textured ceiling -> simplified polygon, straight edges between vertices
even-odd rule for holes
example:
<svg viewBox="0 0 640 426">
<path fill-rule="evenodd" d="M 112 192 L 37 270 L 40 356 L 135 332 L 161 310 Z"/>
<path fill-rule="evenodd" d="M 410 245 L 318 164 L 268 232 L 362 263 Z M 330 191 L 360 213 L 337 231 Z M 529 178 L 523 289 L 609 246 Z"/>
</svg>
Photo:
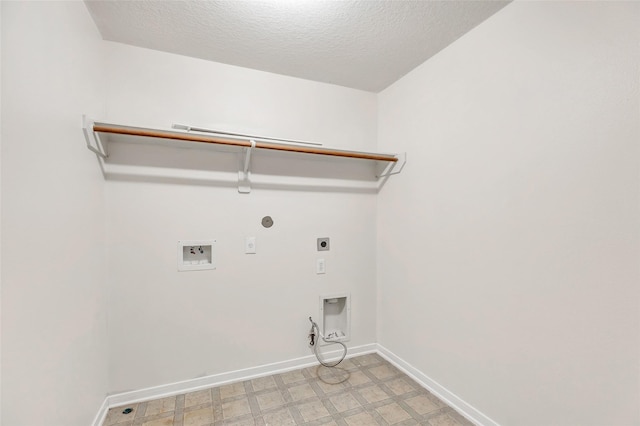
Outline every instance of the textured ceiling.
<svg viewBox="0 0 640 426">
<path fill-rule="evenodd" d="M 333 1 L 307 0 L 233 1 L 104 1 L 86 0 L 86 4 L 104 39 L 223 63 L 375 92 L 380 91 L 447 46 L 506 5 L 508 1 L 488 0 L 456 1 L 397 1 L 355 0 Z"/>
</svg>

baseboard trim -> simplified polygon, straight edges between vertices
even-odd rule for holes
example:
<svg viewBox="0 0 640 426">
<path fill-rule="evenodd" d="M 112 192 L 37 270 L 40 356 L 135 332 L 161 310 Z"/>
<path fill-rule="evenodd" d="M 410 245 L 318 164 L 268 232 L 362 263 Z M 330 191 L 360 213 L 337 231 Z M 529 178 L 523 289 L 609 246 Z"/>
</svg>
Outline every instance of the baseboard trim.
<svg viewBox="0 0 640 426">
<path fill-rule="evenodd" d="M 100 426 L 103 424 L 107 414 L 109 407 L 108 402 L 108 398 L 105 398 L 102 403 L 91 425 L 94 426 Z"/>
<path fill-rule="evenodd" d="M 105 402 L 109 408 L 151 400 L 181 394 L 240 381 L 248 380 L 312 366 L 318 364 L 314 354 L 304 357 L 223 373 L 138 390 L 110 395 L 106 397 Z M 373 343 L 355 347 L 349 348 L 347 358 L 377 352 L 377 344 Z M 342 350 L 323 353 L 328 361 L 341 357 Z M 100 426 L 99 422 L 96 426 Z"/>
<path fill-rule="evenodd" d="M 499 426 L 499 424 L 456 395 L 434 380 L 429 377 L 413 366 L 383 346 L 378 344 L 377 349 L 378 354 L 395 366 L 458 412 L 470 421 L 480 426 Z"/>
</svg>

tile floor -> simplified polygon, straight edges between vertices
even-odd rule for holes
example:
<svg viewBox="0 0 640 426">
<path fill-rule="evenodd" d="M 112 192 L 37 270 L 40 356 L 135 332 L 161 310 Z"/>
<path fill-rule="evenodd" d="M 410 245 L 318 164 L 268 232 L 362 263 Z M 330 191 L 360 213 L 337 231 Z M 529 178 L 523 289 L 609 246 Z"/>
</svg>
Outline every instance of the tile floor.
<svg viewBox="0 0 640 426">
<path fill-rule="evenodd" d="M 212 388 L 190 393 L 110 409 L 102 426 L 130 426 L 134 425 L 153 426 L 192 426 L 245 425 L 274 426 L 297 425 L 340 425 L 344 426 L 367 425 L 419 425 L 446 426 L 473 425 L 463 417 L 376 354 L 369 354 L 349 359 L 340 364 L 340 369 L 327 369 L 323 367 L 313 367 Z M 126 408 L 131 408 L 130 414 L 122 414 Z"/>
</svg>

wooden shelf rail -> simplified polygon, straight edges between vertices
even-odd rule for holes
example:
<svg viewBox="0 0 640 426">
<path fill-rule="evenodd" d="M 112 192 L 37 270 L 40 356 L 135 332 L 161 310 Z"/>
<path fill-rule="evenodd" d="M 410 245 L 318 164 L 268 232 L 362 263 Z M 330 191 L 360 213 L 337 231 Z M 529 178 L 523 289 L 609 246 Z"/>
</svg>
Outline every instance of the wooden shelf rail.
<svg viewBox="0 0 640 426">
<path fill-rule="evenodd" d="M 307 146 L 289 141 L 262 137 L 249 135 L 228 135 L 220 133 L 203 134 L 207 129 L 200 132 L 163 130 L 97 122 L 84 115 L 82 127 L 88 149 L 97 154 L 105 178 L 111 176 L 143 177 L 153 179 L 159 177 L 190 181 L 194 180 L 218 183 L 229 183 L 232 175 L 227 171 L 206 171 L 206 176 L 179 169 L 146 167 L 141 171 L 139 167 L 120 164 L 109 160 L 108 140 L 134 142 L 138 136 L 142 142 L 145 138 L 160 140 L 175 141 L 178 146 L 181 142 L 209 144 L 236 148 L 239 159 L 237 178 L 239 193 L 250 193 L 253 176 L 250 169 L 252 152 L 256 149 L 327 156 L 376 162 L 370 170 L 375 175 L 362 178 L 348 179 L 344 181 L 339 178 L 326 177 L 316 178 L 302 174 L 293 182 L 288 175 L 279 176 L 264 174 L 258 174 L 259 184 L 276 187 L 309 186 L 342 190 L 355 188 L 365 190 L 379 191 L 390 176 L 400 173 L 406 163 L 406 153 L 392 154 L 344 150 L 318 146 Z M 102 140 L 100 135 L 107 136 Z M 365 171 L 358 167 L 359 172 Z M 115 137 L 108 138 L 109 134 Z"/>
<path fill-rule="evenodd" d="M 329 148 L 300 146 L 256 141 L 246 140 L 203 135 L 181 132 L 168 131 L 100 123 L 94 123 L 93 128 L 93 132 L 156 138 L 167 139 L 179 141 L 215 144 L 245 148 L 252 148 L 320 155 L 389 162 L 397 162 L 398 158 L 394 155 L 342 150 Z"/>
</svg>

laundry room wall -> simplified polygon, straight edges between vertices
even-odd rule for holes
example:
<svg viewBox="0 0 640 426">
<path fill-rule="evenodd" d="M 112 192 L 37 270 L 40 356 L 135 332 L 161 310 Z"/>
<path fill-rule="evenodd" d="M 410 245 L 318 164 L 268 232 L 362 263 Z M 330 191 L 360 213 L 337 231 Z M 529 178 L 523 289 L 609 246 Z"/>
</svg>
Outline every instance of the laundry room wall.
<svg viewBox="0 0 640 426">
<path fill-rule="evenodd" d="M 83 2 L 1 2 L 2 60 L 2 221 L 1 225 L 2 247 L 2 425 L 86 425 L 92 422 L 108 391 L 106 267 L 104 235 L 104 181 L 94 154 L 86 149 L 81 126 L 81 114 L 104 114 L 103 42 Z"/>
<path fill-rule="evenodd" d="M 640 273 L 637 262 L 640 257 L 640 103 L 639 88 L 640 4 L 631 2 L 513 2 L 380 94 L 379 148 L 410 152 L 406 169 L 386 186 L 378 198 L 379 343 L 456 396 L 501 425 L 631 425 L 640 423 L 639 400 Z"/>
<path fill-rule="evenodd" d="M 109 276 L 110 390 L 122 392 L 312 355 L 307 345 L 308 317 L 318 315 L 320 295 L 347 292 L 352 296 L 352 347 L 375 343 L 376 293 L 376 211 L 375 192 L 297 187 L 287 188 L 255 187 L 250 194 L 238 194 L 237 183 L 214 185 L 172 179 L 118 178 L 107 180 L 107 221 Z M 105 121 L 162 128 L 178 123 L 323 143 L 327 146 L 358 150 L 376 150 L 376 94 L 107 42 L 108 97 Z M 237 160 L 234 154 L 150 146 L 124 146 L 112 143 L 113 156 L 135 168 L 134 156 L 149 165 L 185 168 L 196 167 L 185 156 L 195 160 L 199 170 L 222 168 L 237 177 Z M 178 272 L 176 264 L 177 241 L 215 239 L 217 270 Z M 292 183 L 304 169 L 325 170 L 327 178 L 343 168 L 340 162 L 296 156 L 280 159 L 255 153 L 251 161 L 256 170 L 268 161 L 281 165 L 262 172 L 275 176 L 287 172 Z M 316 250 L 317 237 L 330 237 L 331 250 L 320 255 Z M 256 236 L 257 254 L 244 254 L 246 236 Z M 325 258 L 327 274 L 316 275 L 316 259 Z M 275 221 L 272 228 L 262 228 L 261 219 L 268 215 Z"/>
</svg>

